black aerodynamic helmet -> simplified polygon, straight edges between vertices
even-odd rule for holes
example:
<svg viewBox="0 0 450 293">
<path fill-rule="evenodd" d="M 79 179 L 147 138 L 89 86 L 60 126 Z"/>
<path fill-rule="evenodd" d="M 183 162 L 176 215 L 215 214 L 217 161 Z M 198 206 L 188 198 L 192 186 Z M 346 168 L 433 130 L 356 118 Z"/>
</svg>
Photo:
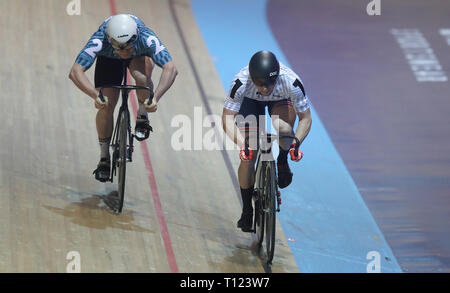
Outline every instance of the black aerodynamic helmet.
<svg viewBox="0 0 450 293">
<path fill-rule="evenodd" d="M 275 83 L 279 75 L 280 67 L 279 63 L 276 57 L 272 52 L 268 51 L 259 51 L 252 56 L 249 63 L 249 70 L 250 76 L 255 84 L 259 86 L 265 85 L 269 86 Z"/>
</svg>

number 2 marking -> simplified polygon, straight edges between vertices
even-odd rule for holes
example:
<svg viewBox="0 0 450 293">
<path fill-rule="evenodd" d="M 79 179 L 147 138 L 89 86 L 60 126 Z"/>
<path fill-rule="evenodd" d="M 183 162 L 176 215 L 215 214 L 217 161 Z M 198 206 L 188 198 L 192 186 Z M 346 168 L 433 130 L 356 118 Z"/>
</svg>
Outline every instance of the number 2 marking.
<svg viewBox="0 0 450 293">
<path fill-rule="evenodd" d="M 102 45 L 103 45 L 102 41 L 98 39 L 93 39 L 92 42 L 97 46 L 88 48 L 84 51 L 92 57 L 94 58 L 96 57 L 96 53 L 100 51 L 102 49 Z"/>
<path fill-rule="evenodd" d="M 152 41 L 155 41 L 155 46 L 156 46 L 154 55 L 155 54 L 156 55 L 160 52 L 165 49 L 164 45 L 161 45 L 160 41 L 154 36 L 150 36 L 147 40 L 147 45 L 149 48 L 152 44 Z"/>
</svg>

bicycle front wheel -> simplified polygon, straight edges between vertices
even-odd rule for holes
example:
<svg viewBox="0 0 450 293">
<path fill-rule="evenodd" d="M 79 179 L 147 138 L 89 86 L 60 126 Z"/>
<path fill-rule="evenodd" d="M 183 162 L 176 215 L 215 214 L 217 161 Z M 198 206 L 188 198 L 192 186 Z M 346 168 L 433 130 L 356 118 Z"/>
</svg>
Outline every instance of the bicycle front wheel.
<svg viewBox="0 0 450 293">
<path fill-rule="evenodd" d="M 265 222 L 266 238 L 266 243 L 267 263 L 271 264 L 273 259 L 275 246 L 276 222 L 276 198 L 277 190 L 276 192 L 275 172 L 275 168 L 274 164 L 268 164 L 267 166 L 265 178 L 264 203 Z"/>
<path fill-rule="evenodd" d="M 119 150 L 119 154 L 117 162 L 118 169 L 118 191 L 119 199 L 117 212 L 121 213 L 123 206 L 124 201 L 125 185 L 126 174 L 127 150 L 127 134 L 128 116 L 126 111 L 122 111 L 120 115 L 118 138 Z"/>
<path fill-rule="evenodd" d="M 263 203 L 262 198 L 263 196 L 259 190 L 255 190 L 256 194 L 254 195 L 255 203 L 255 210 L 254 208 L 255 214 L 254 220 L 255 222 L 255 231 L 257 239 L 257 243 L 258 249 L 260 249 L 263 241 L 264 235 L 264 223 L 265 219 L 264 218 L 265 214 L 263 210 Z"/>
</svg>

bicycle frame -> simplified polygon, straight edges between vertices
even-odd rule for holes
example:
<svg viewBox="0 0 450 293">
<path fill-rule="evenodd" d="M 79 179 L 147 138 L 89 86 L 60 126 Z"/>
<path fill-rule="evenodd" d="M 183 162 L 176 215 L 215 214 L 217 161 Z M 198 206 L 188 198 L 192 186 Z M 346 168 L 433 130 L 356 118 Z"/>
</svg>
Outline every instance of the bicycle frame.
<svg viewBox="0 0 450 293">
<path fill-rule="evenodd" d="M 113 149 L 113 161 L 114 163 L 111 169 L 111 182 L 113 182 L 113 177 L 116 173 L 116 169 L 117 165 L 116 162 L 118 157 L 117 153 L 119 149 L 119 131 L 121 120 L 122 114 L 125 113 L 124 117 L 126 121 L 128 143 L 126 143 L 127 149 L 127 153 L 126 155 L 127 161 L 132 162 L 132 154 L 134 150 L 133 141 L 134 143 L 134 136 L 131 132 L 130 117 L 128 106 L 128 94 L 126 91 L 122 91 L 122 103 L 119 109 L 115 127 L 113 133 L 111 146 Z"/>
<path fill-rule="evenodd" d="M 258 149 L 256 166 L 255 175 L 255 183 L 254 187 L 255 193 L 259 194 L 259 191 L 265 186 L 262 186 L 265 180 L 265 175 L 262 171 L 266 169 L 266 164 L 270 164 L 271 167 L 275 168 L 275 161 L 271 149 L 272 145 L 271 134 L 268 134 L 265 142 L 264 139 L 262 144 L 257 144 L 261 146 Z M 264 148 L 261 147 L 263 144 Z"/>
<path fill-rule="evenodd" d="M 261 139 L 262 143 L 260 145 L 258 142 L 259 147 L 258 148 L 257 160 L 255 174 L 255 183 L 254 187 L 255 193 L 259 193 L 260 190 L 265 187 L 261 184 L 264 184 L 265 174 L 261 172 L 266 169 L 266 165 L 269 164 L 272 170 L 276 170 L 275 160 L 272 153 L 272 144 L 275 139 L 277 139 L 277 135 L 268 133 L 262 135 L 266 139 Z M 296 148 L 294 151 L 297 156 L 298 154 L 299 144 L 299 140 L 294 136 L 279 136 L 278 139 L 289 138 L 293 138 L 296 142 Z M 281 211 L 280 210 L 280 200 L 277 200 L 277 212 Z M 276 187 L 277 185 L 277 179 L 275 171 L 273 175 L 275 178 Z M 246 144 L 246 149 L 249 146 Z"/>
<path fill-rule="evenodd" d="M 127 152 L 127 160 L 132 162 L 132 153 L 134 150 L 133 141 L 134 143 L 134 135 L 131 131 L 130 118 L 130 114 L 128 106 L 128 96 L 130 91 L 140 89 L 148 90 L 150 93 L 150 98 L 148 104 L 151 104 L 153 98 L 153 94 L 152 90 L 148 87 L 144 86 L 128 85 L 126 84 L 127 78 L 127 67 L 126 62 L 123 62 L 123 74 L 122 85 L 118 86 L 109 86 L 101 87 L 99 93 L 99 97 L 102 102 L 106 101 L 105 100 L 103 94 L 103 90 L 106 88 L 113 88 L 121 90 L 121 103 L 113 133 L 111 146 L 115 152 L 118 146 L 118 133 L 120 118 L 123 112 L 125 112 L 127 128 L 128 137 Z M 113 182 L 113 175 L 115 175 L 115 171 L 116 167 L 114 163 L 111 169 L 110 181 Z M 114 152 L 113 157 L 114 159 Z"/>
<path fill-rule="evenodd" d="M 262 140 L 261 145 L 258 140 L 258 151 L 255 175 L 254 194 L 253 199 L 255 203 L 255 209 L 253 227 L 253 232 L 257 234 L 258 243 L 258 247 L 261 248 L 264 237 L 266 239 L 267 259 L 267 265 L 270 266 L 274 255 L 275 239 L 275 229 L 276 218 L 275 214 L 280 211 L 281 199 L 277 181 L 275 160 L 272 154 L 272 145 L 275 135 L 269 133 L 261 135 L 266 138 Z M 294 154 L 298 155 L 299 141 L 295 136 L 281 136 L 278 138 L 291 138 L 296 140 L 296 147 L 294 150 Z M 245 151 L 248 151 L 248 141 L 246 138 L 245 147 Z M 276 210 L 275 207 L 275 199 L 276 201 Z"/>
<path fill-rule="evenodd" d="M 119 214 L 122 210 L 124 198 L 126 171 L 126 161 L 132 162 L 132 154 L 134 150 L 133 144 L 135 135 L 131 132 L 130 113 L 128 107 L 128 95 L 131 90 L 148 90 L 150 94 L 149 102 L 147 103 L 151 104 L 153 97 L 153 91 L 148 87 L 144 86 L 126 85 L 127 75 L 127 67 L 126 62 L 123 62 L 123 78 L 122 85 L 118 86 L 109 86 L 100 88 L 99 97 L 102 102 L 105 102 L 103 91 L 106 88 L 113 88 L 121 90 L 121 98 L 122 102 L 118 112 L 116 123 L 113 132 L 111 147 L 113 148 L 113 154 L 111 167 L 110 182 L 113 182 L 113 177 L 118 174 L 119 196 L 119 204 L 117 209 L 114 208 Z M 119 167 L 119 175 L 116 170 Z"/>
</svg>

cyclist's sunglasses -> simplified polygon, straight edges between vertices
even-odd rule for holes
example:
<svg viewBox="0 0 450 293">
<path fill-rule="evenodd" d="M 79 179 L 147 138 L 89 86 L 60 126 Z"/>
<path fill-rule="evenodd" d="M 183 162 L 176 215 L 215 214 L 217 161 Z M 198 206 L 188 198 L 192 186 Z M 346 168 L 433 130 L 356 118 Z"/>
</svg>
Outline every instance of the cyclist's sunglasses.
<svg viewBox="0 0 450 293">
<path fill-rule="evenodd" d="M 262 87 L 262 86 L 269 87 L 275 84 L 277 79 L 277 77 L 271 77 L 273 78 L 265 79 L 253 79 L 253 83 L 257 86 Z"/>
<path fill-rule="evenodd" d="M 131 39 L 127 42 L 122 44 L 117 42 L 117 41 L 111 38 L 109 39 L 110 43 L 113 48 L 113 49 L 118 50 L 126 50 L 134 46 L 135 42 L 137 38 L 137 35 L 133 35 Z"/>
</svg>

